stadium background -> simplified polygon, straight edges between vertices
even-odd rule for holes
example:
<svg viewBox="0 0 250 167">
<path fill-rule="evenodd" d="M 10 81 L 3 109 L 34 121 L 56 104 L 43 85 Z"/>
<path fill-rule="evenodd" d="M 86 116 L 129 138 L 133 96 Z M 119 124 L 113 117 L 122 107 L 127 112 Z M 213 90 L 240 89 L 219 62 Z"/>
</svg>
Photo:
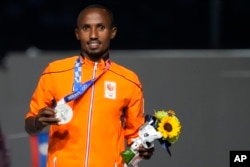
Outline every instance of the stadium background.
<svg viewBox="0 0 250 167">
<path fill-rule="evenodd" d="M 135 1 L 64 1 L 28 0 L 20 2 L 14 0 L 8 1 L 2 0 L 0 4 L 0 39 L 1 57 L 3 61 L 3 66 L 0 70 L 0 118 L 2 130 L 6 138 L 6 142 L 11 160 L 11 167 L 24 166 L 31 166 L 32 158 L 30 140 L 24 132 L 24 115 L 27 111 L 30 98 L 40 74 L 49 61 L 78 53 L 79 43 L 75 40 L 74 33 L 75 18 L 82 7 L 90 3 L 101 3 L 108 6 L 114 11 L 118 33 L 117 37 L 112 44 L 111 58 L 136 71 L 139 75 L 144 86 L 146 104 L 145 108 L 147 113 L 151 113 L 155 109 L 174 108 L 183 124 L 183 130 L 180 140 L 171 148 L 173 156 L 169 157 L 156 143 L 157 150 L 152 160 L 141 162 L 142 166 L 183 166 L 195 167 L 201 166 L 205 167 L 216 166 L 229 167 L 229 150 L 250 150 L 249 146 L 250 136 L 246 130 L 250 127 L 249 118 L 249 100 L 250 91 L 249 87 L 250 77 L 249 22 L 250 14 L 249 10 L 250 2 L 246 0 L 228 1 L 224 0 L 207 0 L 203 1 L 193 0 L 159 1 Z"/>
</svg>

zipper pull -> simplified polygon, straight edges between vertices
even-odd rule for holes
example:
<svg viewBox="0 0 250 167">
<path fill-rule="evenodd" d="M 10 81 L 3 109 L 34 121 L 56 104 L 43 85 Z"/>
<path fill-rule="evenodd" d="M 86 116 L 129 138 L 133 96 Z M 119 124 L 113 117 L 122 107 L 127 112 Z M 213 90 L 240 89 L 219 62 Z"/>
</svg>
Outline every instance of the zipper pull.
<svg viewBox="0 0 250 167">
<path fill-rule="evenodd" d="M 98 62 L 95 62 L 93 70 L 92 78 L 95 78 L 96 76 L 96 74 Z"/>
<path fill-rule="evenodd" d="M 94 71 L 98 70 L 97 69 L 97 66 L 98 62 L 95 62 L 94 67 Z"/>
</svg>

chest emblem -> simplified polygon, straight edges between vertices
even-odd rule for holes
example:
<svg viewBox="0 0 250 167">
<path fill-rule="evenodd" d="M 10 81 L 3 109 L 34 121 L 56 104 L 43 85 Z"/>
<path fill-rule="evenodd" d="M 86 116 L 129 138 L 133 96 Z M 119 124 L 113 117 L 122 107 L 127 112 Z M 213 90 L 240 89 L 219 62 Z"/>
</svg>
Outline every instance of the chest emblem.
<svg viewBox="0 0 250 167">
<path fill-rule="evenodd" d="M 105 98 L 114 99 L 116 99 L 116 83 L 114 82 L 109 81 L 105 81 L 104 85 L 105 87 Z"/>
</svg>

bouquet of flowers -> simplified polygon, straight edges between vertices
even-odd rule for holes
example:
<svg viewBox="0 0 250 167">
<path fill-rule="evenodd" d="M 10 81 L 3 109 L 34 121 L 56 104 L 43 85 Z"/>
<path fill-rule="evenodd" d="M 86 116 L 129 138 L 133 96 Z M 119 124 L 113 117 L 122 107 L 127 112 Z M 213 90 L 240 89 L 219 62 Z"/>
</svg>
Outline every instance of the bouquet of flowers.
<svg viewBox="0 0 250 167">
<path fill-rule="evenodd" d="M 131 164 L 135 167 L 138 166 L 138 162 L 141 160 L 137 151 L 136 150 L 141 144 L 146 148 L 150 148 L 154 146 L 154 140 L 158 140 L 163 148 L 164 149 L 168 152 L 171 157 L 171 151 L 170 153 L 169 147 L 177 141 L 180 135 L 181 131 L 181 124 L 174 111 L 172 110 L 160 110 L 154 112 L 154 115 L 146 115 L 145 120 L 145 124 L 140 128 L 139 133 L 139 137 L 133 140 L 133 143 L 130 148 L 122 152 L 121 154 L 124 160 L 127 165 Z"/>
</svg>

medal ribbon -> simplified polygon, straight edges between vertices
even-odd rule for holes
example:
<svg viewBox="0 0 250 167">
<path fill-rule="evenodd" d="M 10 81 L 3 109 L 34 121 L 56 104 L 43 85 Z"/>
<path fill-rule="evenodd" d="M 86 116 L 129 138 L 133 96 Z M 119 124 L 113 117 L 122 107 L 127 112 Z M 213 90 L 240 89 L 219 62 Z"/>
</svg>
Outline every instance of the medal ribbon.
<svg viewBox="0 0 250 167">
<path fill-rule="evenodd" d="M 59 104 L 63 104 L 63 103 L 71 101 L 76 99 L 80 96 L 84 94 L 89 87 L 90 87 L 109 69 L 110 63 L 111 62 L 107 61 L 105 68 L 102 73 L 98 76 L 90 80 L 85 82 L 86 83 L 81 84 L 81 68 L 82 64 L 80 55 L 76 61 L 74 69 L 74 79 L 73 92 L 66 96 L 57 103 Z"/>
</svg>

